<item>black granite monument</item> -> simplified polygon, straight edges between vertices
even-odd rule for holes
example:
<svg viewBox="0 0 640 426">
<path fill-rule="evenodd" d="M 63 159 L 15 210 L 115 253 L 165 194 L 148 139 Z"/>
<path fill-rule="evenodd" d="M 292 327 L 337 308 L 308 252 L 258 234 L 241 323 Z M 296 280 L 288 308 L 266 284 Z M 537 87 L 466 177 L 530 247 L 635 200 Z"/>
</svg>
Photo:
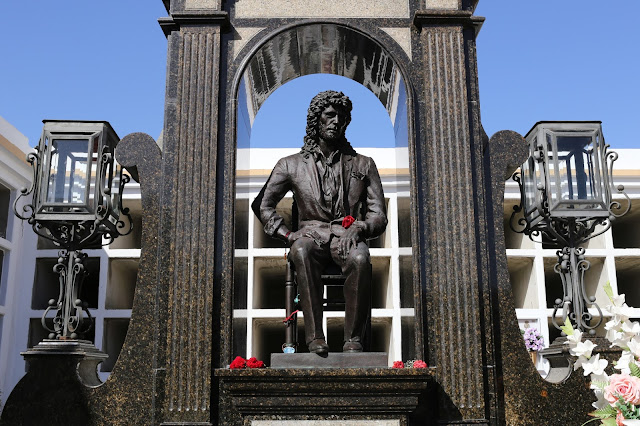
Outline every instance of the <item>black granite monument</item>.
<svg viewBox="0 0 640 426">
<path fill-rule="evenodd" d="M 403 425 L 459 424 L 510 425 L 579 424 L 586 422 L 592 396 L 581 375 L 572 375 L 563 383 L 551 383 L 540 378 L 521 342 L 507 269 L 502 212 L 504 182 L 527 155 L 524 139 L 512 132 L 502 132 L 489 139 L 481 126 L 475 42 L 484 18 L 473 16 L 477 0 L 304 1 L 300 0 L 163 0 L 169 16 L 159 20 L 168 41 L 166 101 L 162 152 L 148 135 L 134 134 L 124 138 L 116 150 L 118 160 L 140 177 L 143 207 L 142 252 L 130 327 L 120 356 L 107 383 L 86 382 L 86 362 L 60 354 L 28 354 L 29 371 L 10 396 L 2 415 L 2 424 L 268 425 L 292 419 L 302 426 L 309 420 L 325 421 L 318 424 Z M 243 84 L 254 112 L 275 89 L 296 77 L 321 72 L 349 77 L 370 89 L 390 111 L 399 91 L 406 95 L 411 184 L 411 208 L 415 353 L 430 365 L 429 370 L 374 368 L 229 370 L 233 341 L 232 315 L 234 292 L 233 234 L 234 214 L 238 89 Z M 61 404 L 59 389 L 72 396 L 73 404 Z"/>
</svg>

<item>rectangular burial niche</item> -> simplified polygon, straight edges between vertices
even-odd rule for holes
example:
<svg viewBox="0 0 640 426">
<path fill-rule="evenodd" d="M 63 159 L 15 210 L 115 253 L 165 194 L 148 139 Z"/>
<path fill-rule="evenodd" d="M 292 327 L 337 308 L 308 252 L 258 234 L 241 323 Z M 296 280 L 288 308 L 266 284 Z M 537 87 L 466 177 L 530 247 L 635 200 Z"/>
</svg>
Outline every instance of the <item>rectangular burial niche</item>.
<svg viewBox="0 0 640 426">
<path fill-rule="evenodd" d="M 632 209 L 625 215 L 613 221 L 611 229 L 614 248 L 640 248 L 640 226 L 636 225 L 640 222 L 640 209 L 632 207 Z M 639 202 L 634 200 L 636 204 Z"/>
<path fill-rule="evenodd" d="M 637 285 L 640 283 L 640 257 L 615 257 L 615 267 L 617 282 L 618 294 L 624 294 L 626 303 L 630 306 L 640 306 L 640 286 Z"/>
<path fill-rule="evenodd" d="M 4 305 L 5 303 L 6 294 L 7 290 L 7 286 L 2 284 L 6 281 L 3 276 L 5 257 L 6 257 L 4 251 L 0 249 L 0 305 Z M 8 257 L 7 255 L 7 259 L 8 261 Z"/>
<path fill-rule="evenodd" d="M 509 275 L 513 293 L 514 301 L 516 309 L 539 309 L 538 296 L 538 291 L 537 280 L 534 267 L 534 257 L 508 257 L 508 265 Z"/>
<path fill-rule="evenodd" d="M 10 215 L 12 214 L 11 205 L 11 191 L 7 187 L 0 183 L 0 238 L 7 239 L 7 231 L 9 220 Z"/>
<path fill-rule="evenodd" d="M 105 309 L 132 309 L 133 303 L 139 262 L 139 258 L 110 258 L 108 262 L 108 275 L 105 305 Z"/>
</svg>

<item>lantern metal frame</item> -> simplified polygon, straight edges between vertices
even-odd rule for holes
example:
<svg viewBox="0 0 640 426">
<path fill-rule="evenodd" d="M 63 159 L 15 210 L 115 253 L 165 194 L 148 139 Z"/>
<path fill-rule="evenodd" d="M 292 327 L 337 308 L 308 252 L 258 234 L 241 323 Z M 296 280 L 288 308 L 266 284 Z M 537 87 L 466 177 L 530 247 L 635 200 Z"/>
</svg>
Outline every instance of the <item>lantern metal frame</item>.
<svg viewBox="0 0 640 426">
<path fill-rule="evenodd" d="M 625 215 L 631 209 L 631 201 L 621 184 L 615 190 L 626 199 L 626 206 L 613 198 L 613 164 L 618 158 L 618 153 L 609 150 L 609 145 L 605 144 L 600 121 L 574 121 L 568 122 L 545 121 L 536 123 L 526 136 L 530 146 L 531 156 L 512 177 L 520 187 L 520 205 L 514 206 L 510 219 L 510 227 L 514 232 L 526 234 L 534 241 L 534 237 L 543 237 L 545 243 L 557 248 L 558 260 L 553 270 L 560 275 L 563 288 L 563 298 L 554 300 L 552 322 L 557 329 L 568 319 L 578 328 L 592 335 L 603 320 L 602 312 L 594 296 L 587 295 L 584 283 L 584 276 L 591 263 L 585 259 L 585 250 L 582 246 L 585 242 L 606 232 L 615 219 Z M 590 138 L 593 143 L 593 150 L 581 152 L 587 156 L 589 174 L 587 182 L 594 197 L 588 198 L 585 193 L 587 181 L 582 182 L 585 186 L 577 198 L 572 196 L 571 174 L 567 175 L 569 199 L 562 200 L 562 180 L 557 137 Z M 594 317 L 589 311 L 590 306 L 598 311 L 598 320 L 593 324 Z M 558 321 L 558 313 L 561 309 L 562 322 Z M 583 164 L 580 173 L 585 173 Z"/>
<path fill-rule="evenodd" d="M 17 217 L 28 222 L 37 235 L 51 241 L 61 248 L 58 261 L 52 270 L 59 275 L 59 292 L 57 300 L 51 299 L 41 319 L 42 326 L 49 332 L 49 339 L 77 339 L 91 329 L 91 322 L 83 324 L 83 317 L 91 318 L 87 303 L 79 298 L 86 273 L 84 262 L 87 256 L 81 250 L 92 247 L 98 242 L 102 245 L 109 245 L 115 238 L 129 234 L 134 229 L 129 209 L 122 206 L 122 196 L 125 184 L 131 179 L 115 161 L 115 148 L 120 139 L 107 121 L 78 121 L 44 120 L 42 136 L 36 149 L 27 155 L 27 162 L 32 165 L 33 177 L 30 188 L 23 188 L 14 203 L 14 212 Z M 67 171 L 56 167 L 57 176 L 51 176 L 52 167 L 53 145 L 55 141 L 78 141 L 87 139 L 86 184 L 83 203 L 52 202 L 47 198 L 51 179 L 61 179 L 66 189 Z M 48 315 L 51 310 L 56 311 L 52 327 L 48 326 Z M 21 198 L 33 195 L 31 203 L 20 203 Z M 72 182 L 67 189 L 71 191 Z"/>
</svg>

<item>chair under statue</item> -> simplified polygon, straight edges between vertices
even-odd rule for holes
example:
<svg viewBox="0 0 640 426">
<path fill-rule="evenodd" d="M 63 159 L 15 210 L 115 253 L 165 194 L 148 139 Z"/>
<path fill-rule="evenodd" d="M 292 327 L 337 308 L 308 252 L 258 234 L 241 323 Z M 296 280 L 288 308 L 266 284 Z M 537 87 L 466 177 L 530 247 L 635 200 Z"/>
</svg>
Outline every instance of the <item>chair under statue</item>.
<svg viewBox="0 0 640 426">
<path fill-rule="evenodd" d="M 285 302 L 286 316 L 283 322 L 286 328 L 285 335 L 285 342 L 282 347 L 284 353 L 294 353 L 298 351 L 298 326 L 297 322 L 298 312 L 300 311 L 295 268 L 293 262 L 287 258 L 285 281 Z M 343 293 L 344 283 L 346 278 L 342 273 L 341 269 L 335 262 L 329 262 L 321 273 L 321 277 L 324 289 L 323 302 L 324 312 L 331 311 L 345 311 L 345 302 Z M 371 299 L 369 302 L 369 315 L 367 320 L 363 345 L 364 351 L 369 351 L 370 347 L 371 327 Z M 296 202 L 294 197 L 292 207 L 291 228 L 294 232 L 298 230 L 298 212 Z M 371 262 L 369 266 L 371 269 Z"/>
</svg>

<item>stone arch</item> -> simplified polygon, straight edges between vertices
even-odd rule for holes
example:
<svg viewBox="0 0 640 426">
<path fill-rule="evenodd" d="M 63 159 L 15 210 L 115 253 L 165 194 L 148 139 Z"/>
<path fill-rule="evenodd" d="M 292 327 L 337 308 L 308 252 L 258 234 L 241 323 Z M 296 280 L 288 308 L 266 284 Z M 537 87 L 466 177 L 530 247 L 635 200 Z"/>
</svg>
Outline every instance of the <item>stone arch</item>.
<svg viewBox="0 0 640 426">
<path fill-rule="evenodd" d="M 397 108 L 404 103 L 411 104 L 411 93 L 404 69 L 396 55 L 392 54 L 391 50 L 405 53 L 400 46 L 390 45 L 396 42 L 387 35 L 384 45 L 378 40 L 386 35 L 375 38 L 354 27 L 339 23 L 324 21 L 297 23 L 280 29 L 265 36 L 244 56 L 234 83 L 234 94 L 243 87 L 247 92 L 247 112 L 252 122 L 260 107 L 271 94 L 284 84 L 298 77 L 311 74 L 324 73 L 333 74 L 349 78 L 363 85 L 378 98 L 389 114 L 393 125 L 397 119 L 407 120 L 406 111 L 402 108 Z"/>
</svg>

